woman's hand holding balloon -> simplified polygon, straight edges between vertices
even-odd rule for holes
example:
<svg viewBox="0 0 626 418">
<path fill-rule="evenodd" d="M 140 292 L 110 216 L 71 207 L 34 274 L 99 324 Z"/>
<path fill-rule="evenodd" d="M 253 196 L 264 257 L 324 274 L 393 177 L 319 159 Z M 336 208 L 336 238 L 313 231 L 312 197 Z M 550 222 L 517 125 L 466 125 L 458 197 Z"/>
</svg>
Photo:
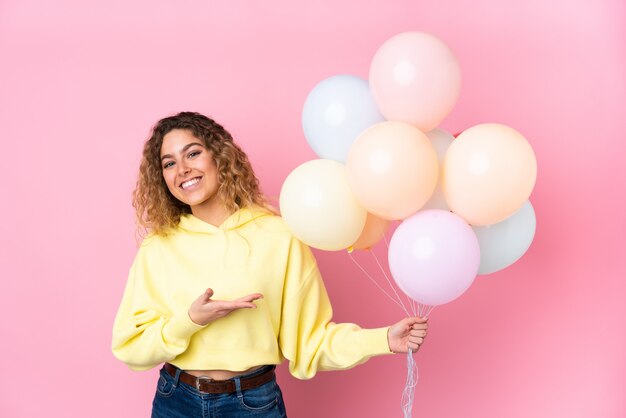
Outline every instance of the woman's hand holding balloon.
<svg viewBox="0 0 626 418">
<path fill-rule="evenodd" d="M 392 352 L 397 353 L 405 353 L 409 350 L 416 352 L 423 343 L 426 336 L 428 327 L 427 318 L 413 317 L 408 317 L 398 322 L 390 327 L 387 334 L 389 347 Z"/>
</svg>

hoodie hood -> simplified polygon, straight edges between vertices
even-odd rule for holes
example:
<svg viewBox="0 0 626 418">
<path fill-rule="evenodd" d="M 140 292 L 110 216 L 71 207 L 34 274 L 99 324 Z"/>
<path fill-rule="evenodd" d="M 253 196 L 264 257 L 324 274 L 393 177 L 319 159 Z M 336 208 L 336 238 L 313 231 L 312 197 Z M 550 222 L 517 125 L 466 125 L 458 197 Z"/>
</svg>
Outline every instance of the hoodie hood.
<svg viewBox="0 0 626 418">
<path fill-rule="evenodd" d="M 237 229 L 260 218 L 267 216 L 273 216 L 273 213 L 268 209 L 258 206 L 245 207 L 233 213 L 218 227 L 204 221 L 196 217 L 192 214 L 186 214 L 181 216 L 178 227 L 181 229 L 189 232 L 205 234 L 214 234 L 221 231 L 228 231 Z"/>
</svg>

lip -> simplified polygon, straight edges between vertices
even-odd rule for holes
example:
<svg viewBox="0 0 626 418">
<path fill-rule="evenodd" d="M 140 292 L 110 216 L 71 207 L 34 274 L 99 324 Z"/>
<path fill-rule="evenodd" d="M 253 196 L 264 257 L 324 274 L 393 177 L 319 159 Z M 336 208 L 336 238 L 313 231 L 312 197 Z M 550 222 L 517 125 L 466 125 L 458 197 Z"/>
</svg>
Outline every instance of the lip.
<svg viewBox="0 0 626 418">
<path fill-rule="evenodd" d="M 188 190 L 191 188 L 193 188 L 199 184 L 200 182 L 197 183 L 187 188 L 186 189 L 182 187 L 183 183 L 187 182 L 194 179 L 198 179 L 201 180 L 202 178 L 202 176 L 194 176 L 196 177 L 191 177 L 180 182 L 178 186 L 180 188 L 183 190 Z"/>
</svg>

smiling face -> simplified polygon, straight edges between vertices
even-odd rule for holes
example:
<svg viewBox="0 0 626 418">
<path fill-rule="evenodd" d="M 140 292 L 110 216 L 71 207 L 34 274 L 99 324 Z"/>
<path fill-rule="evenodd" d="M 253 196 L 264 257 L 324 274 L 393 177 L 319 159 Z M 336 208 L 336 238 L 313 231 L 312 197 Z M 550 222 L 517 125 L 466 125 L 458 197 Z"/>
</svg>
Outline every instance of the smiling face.
<svg viewBox="0 0 626 418">
<path fill-rule="evenodd" d="M 201 212 L 206 212 L 217 209 L 221 210 L 223 205 L 218 194 L 219 185 L 218 178 L 218 169 L 211 152 L 206 147 L 203 141 L 195 137 L 188 129 L 174 129 L 163 136 L 163 141 L 160 154 L 162 171 L 165 182 L 171 194 L 177 199 L 191 207 L 192 214 L 196 215 Z"/>
</svg>

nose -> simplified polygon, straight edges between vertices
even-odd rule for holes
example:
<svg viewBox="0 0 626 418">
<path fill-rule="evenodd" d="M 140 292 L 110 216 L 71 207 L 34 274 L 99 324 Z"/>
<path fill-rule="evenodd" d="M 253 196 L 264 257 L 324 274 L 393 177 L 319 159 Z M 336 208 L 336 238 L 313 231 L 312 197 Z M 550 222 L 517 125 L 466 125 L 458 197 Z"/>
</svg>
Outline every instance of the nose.
<svg viewBox="0 0 626 418">
<path fill-rule="evenodd" d="M 183 162 L 180 162 L 178 166 L 179 175 L 183 176 L 189 173 L 190 172 L 190 168 Z"/>
</svg>

